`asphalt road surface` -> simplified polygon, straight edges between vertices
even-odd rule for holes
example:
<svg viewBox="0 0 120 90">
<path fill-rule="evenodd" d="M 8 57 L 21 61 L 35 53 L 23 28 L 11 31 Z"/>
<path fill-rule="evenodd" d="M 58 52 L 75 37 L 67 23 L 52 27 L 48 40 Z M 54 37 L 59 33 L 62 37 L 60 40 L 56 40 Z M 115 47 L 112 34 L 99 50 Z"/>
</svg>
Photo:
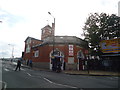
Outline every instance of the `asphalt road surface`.
<svg viewBox="0 0 120 90">
<path fill-rule="evenodd" d="M 15 63 L 11 63 L 10 61 L 2 61 L 2 87 L 5 88 L 117 88 L 119 87 L 118 82 L 118 77 L 101 76 L 92 76 L 76 75 L 70 75 L 62 73 L 56 73 L 51 71 L 47 71 L 33 70 L 28 68 L 22 67 L 21 66 L 21 71 L 14 71 L 16 66 Z"/>
</svg>

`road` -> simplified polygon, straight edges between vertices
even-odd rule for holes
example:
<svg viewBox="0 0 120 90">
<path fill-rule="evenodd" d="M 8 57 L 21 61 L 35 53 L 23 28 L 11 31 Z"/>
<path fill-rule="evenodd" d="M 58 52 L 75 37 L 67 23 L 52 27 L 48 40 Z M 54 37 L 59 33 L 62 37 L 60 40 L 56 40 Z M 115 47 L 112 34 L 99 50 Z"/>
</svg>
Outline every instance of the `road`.
<svg viewBox="0 0 120 90">
<path fill-rule="evenodd" d="M 91 76 L 75 75 L 71 75 L 63 73 L 57 73 L 50 71 L 46 71 L 34 70 L 27 68 L 23 67 L 22 66 L 21 71 L 14 71 L 16 66 L 14 65 L 16 64 L 9 62 L 11 61 L 3 61 L 2 64 L 2 77 L 3 87 L 6 88 L 118 88 L 118 77 L 99 76 Z"/>
</svg>

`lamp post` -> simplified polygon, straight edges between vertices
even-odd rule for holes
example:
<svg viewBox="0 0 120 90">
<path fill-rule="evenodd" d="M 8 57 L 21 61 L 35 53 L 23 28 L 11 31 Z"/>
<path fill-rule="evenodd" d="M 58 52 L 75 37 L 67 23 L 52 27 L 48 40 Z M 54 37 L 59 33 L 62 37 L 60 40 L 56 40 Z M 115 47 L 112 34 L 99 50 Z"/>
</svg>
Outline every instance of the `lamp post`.
<svg viewBox="0 0 120 90">
<path fill-rule="evenodd" d="M 52 16 L 54 19 L 54 29 L 52 34 L 53 34 L 54 37 L 55 31 L 55 18 L 49 11 L 48 14 Z"/>
<path fill-rule="evenodd" d="M 11 61 L 12 63 L 12 59 L 14 58 L 13 51 L 14 53 L 14 45 L 13 44 L 9 44 L 7 45 L 12 46 L 12 54 L 11 59 L 12 57 Z"/>
<path fill-rule="evenodd" d="M 55 53 L 54 49 L 55 43 L 55 18 L 49 11 L 48 14 L 52 16 L 54 19 L 54 23 L 52 25 L 52 30 L 53 42 L 53 49 L 52 58 L 53 56 L 52 61 L 52 70 L 55 71 L 56 71 L 56 66 L 54 53 Z"/>
<path fill-rule="evenodd" d="M 49 11 L 48 14 L 52 16 L 54 19 L 54 29 L 52 26 L 52 30 L 53 40 L 53 56 L 54 54 L 54 50 L 55 38 L 55 18 Z"/>
</svg>

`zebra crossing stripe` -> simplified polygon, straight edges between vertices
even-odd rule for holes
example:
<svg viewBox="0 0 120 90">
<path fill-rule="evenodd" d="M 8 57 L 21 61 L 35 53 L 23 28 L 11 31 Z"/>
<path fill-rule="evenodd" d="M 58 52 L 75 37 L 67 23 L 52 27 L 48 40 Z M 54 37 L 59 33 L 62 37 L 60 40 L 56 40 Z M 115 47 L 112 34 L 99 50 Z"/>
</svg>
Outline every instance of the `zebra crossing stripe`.
<svg viewBox="0 0 120 90">
<path fill-rule="evenodd" d="M 6 68 L 4 68 L 5 71 L 10 71 Z"/>
</svg>

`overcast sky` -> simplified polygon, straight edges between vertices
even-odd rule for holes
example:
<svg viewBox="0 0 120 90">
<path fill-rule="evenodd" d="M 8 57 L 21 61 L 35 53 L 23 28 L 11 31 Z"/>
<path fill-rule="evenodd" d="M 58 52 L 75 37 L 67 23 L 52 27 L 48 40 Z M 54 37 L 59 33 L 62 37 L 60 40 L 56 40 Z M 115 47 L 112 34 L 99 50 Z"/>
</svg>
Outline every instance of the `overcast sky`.
<svg viewBox="0 0 120 90">
<path fill-rule="evenodd" d="M 83 29 L 84 24 L 90 13 L 96 13 L 94 12 L 101 13 L 103 12 L 109 14 L 114 14 L 118 15 L 118 1 L 120 1 L 120 0 L 0 0 L 0 21 L 2 21 L 2 23 L 0 23 L 0 58 L 3 57 L 11 57 L 12 52 L 12 48 L 14 45 L 14 53 L 13 53 L 15 57 L 20 57 L 22 52 L 23 50 L 24 52 L 24 42 L 25 40 L 28 36 L 33 37 L 37 39 L 41 39 L 41 28 L 42 28 L 49 23 L 50 26 L 53 21 L 53 17 L 48 14 L 48 12 L 52 12 L 51 13 L 55 18 L 56 20 L 55 35 L 61 35 L 76 36 L 80 38 L 84 38 L 80 35 L 83 33 L 82 27 Z M 12 45 L 7 45 L 10 44 Z"/>
</svg>

